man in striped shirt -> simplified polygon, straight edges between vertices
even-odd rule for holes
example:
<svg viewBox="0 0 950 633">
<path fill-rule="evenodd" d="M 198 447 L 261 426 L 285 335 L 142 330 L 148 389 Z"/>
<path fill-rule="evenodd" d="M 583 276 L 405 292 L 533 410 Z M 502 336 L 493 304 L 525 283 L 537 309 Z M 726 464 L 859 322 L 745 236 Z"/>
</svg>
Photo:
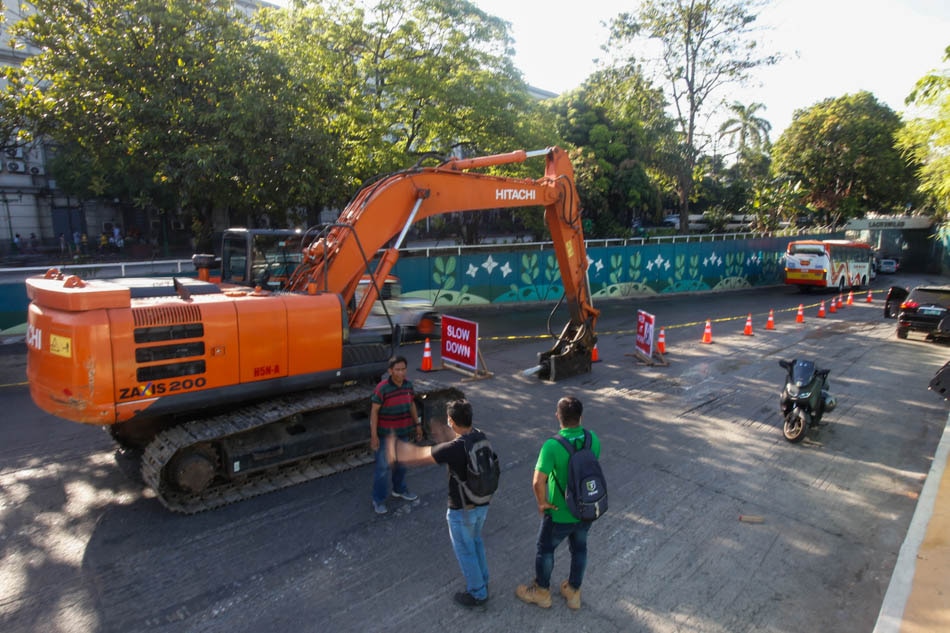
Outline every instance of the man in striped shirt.
<svg viewBox="0 0 950 633">
<path fill-rule="evenodd" d="M 406 441 L 422 439 L 423 435 L 419 417 L 415 404 L 413 385 L 406 377 L 408 362 L 403 356 L 395 356 L 389 360 L 388 377 L 377 385 L 371 398 L 370 424 L 371 428 L 371 447 L 375 454 L 375 465 L 372 498 L 374 510 L 377 514 L 384 514 L 388 511 L 385 502 L 388 495 L 390 475 L 392 482 L 392 496 L 414 502 L 419 497 L 409 491 L 405 481 L 406 468 L 403 464 L 396 462 L 389 464 L 385 443 L 380 439 L 391 435 Z"/>
</svg>

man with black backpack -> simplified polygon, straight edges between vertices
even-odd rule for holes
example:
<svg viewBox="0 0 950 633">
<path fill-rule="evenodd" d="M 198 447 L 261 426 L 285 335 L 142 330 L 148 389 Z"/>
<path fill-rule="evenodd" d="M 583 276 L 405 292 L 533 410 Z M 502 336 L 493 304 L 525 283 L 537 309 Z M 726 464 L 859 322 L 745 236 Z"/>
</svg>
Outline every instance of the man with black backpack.
<svg viewBox="0 0 950 633">
<path fill-rule="evenodd" d="M 536 548 L 535 577 L 532 585 L 519 585 L 514 593 L 523 601 L 544 608 L 551 607 L 550 579 L 553 570 L 555 549 L 565 538 L 569 539 L 571 561 L 569 577 L 560 584 L 560 592 L 570 609 L 579 609 L 581 605 L 581 587 L 587 562 L 587 535 L 592 522 L 606 510 L 606 483 L 599 465 L 600 443 L 597 435 L 581 426 L 583 407 L 577 397 L 567 396 L 559 400 L 556 413 L 560 428 L 559 433 L 543 443 L 535 468 L 532 485 L 541 519 Z"/>
<path fill-rule="evenodd" d="M 446 516 L 453 549 L 466 582 L 466 591 L 457 592 L 454 596 L 455 602 L 466 607 L 483 606 L 487 600 L 489 574 L 482 535 L 482 529 L 487 515 L 489 502 L 498 485 L 500 470 L 498 459 L 484 433 L 473 427 L 473 405 L 462 399 L 449 402 L 446 409 L 448 426 L 455 434 L 455 438 L 427 448 L 399 441 L 394 442 L 393 458 L 398 462 L 409 465 L 444 464 L 448 467 L 448 508 Z"/>
</svg>

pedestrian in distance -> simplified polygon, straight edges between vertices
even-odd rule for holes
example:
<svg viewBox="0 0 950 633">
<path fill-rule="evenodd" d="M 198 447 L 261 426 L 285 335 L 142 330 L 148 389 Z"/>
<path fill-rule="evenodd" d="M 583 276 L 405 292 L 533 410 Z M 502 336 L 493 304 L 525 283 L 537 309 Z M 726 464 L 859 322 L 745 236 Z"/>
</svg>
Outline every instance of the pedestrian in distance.
<svg viewBox="0 0 950 633">
<path fill-rule="evenodd" d="M 393 440 L 394 448 L 391 454 L 395 460 L 411 466 L 431 464 L 443 464 L 447 466 L 448 476 L 448 497 L 446 518 L 452 547 L 466 584 L 466 589 L 454 594 L 455 602 L 465 607 L 476 607 L 484 605 L 488 598 L 489 573 L 482 534 L 482 530 L 487 517 L 490 499 L 476 496 L 469 488 L 469 452 L 476 443 L 487 439 L 484 433 L 473 426 L 473 407 L 468 401 L 462 399 L 449 402 L 446 409 L 447 427 L 434 428 L 431 433 L 441 442 L 433 446 L 419 446 Z"/>
<path fill-rule="evenodd" d="M 406 466 L 387 459 L 387 447 L 382 440 L 390 436 L 404 440 L 421 440 L 423 436 L 419 415 L 415 405 L 413 384 L 406 377 L 408 362 L 404 356 L 394 356 L 388 362 L 388 377 L 377 385 L 371 397 L 370 428 L 370 445 L 375 454 L 375 461 L 372 497 L 374 511 L 378 514 L 385 514 L 388 510 L 385 502 L 388 495 L 390 476 L 392 483 L 392 496 L 415 502 L 419 497 L 409 491 L 406 482 Z"/>
<path fill-rule="evenodd" d="M 555 550 L 564 539 L 568 538 L 571 559 L 569 577 L 560 584 L 560 592 L 570 609 L 579 609 L 581 605 L 581 588 L 587 563 L 587 539 L 591 522 L 578 520 L 568 509 L 565 494 L 570 453 L 555 436 L 545 441 L 541 448 L 533 476 L 532 486 L 541 520 L 537 538 L 534 581 L 529 585 L 520 585 L 515 589 L 516 596 L 524 602 L 546 608 L 551 607 L 550 579 L 553 571 Z M 559 435 L 579 449 L 588 433 L 591 437 L 591 449 L 596 457 L 600 457 L 600 442 L 595 433 L 582 427 L 583 405 L 575 396 L 565 396 L 558 401 L 556 415 L 559 425 Z"/>
</svg>

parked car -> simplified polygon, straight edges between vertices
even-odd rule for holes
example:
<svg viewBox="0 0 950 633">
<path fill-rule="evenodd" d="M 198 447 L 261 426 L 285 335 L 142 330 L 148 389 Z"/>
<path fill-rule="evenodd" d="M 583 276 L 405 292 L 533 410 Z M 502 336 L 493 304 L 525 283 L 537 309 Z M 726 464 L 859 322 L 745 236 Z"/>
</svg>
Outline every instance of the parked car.
<svg viewBox="0 0 950 633">
<path fill-rule="evenodd" d="M 389 275 L 380 289 L 383 301 L 377 300 L 373 306 L 366 324 L 367 327 L 384 327 L 391 321 L 401 327 L 403 341 L 420 341 L 426 338 L 441 338 L 441 315 L 430 302 L 423 299 L 402 296 L 401 285 L 397 277 Z M 369 278 L 365 276 L 360 280 L 354 299 L 354 306 L 362 297 L 369 285 Z"/>
<path fill-rule="evenodd" d="M 897 260 L 893 259 L 880 259 L 879 271 L 880 273 L 889 274 L 893 274 L 898 272 L 899 266 Z"/>
<path fill-rule="evenodd" d="M 885 299 L 883 314 L 884 318 L 896 318 L 898 314 L 901 305 L 907 297 L 909 293 L 909 289 L 899 286 L 892 286 L 889 289 Z"/>
<path fill-rule="evenodd" d="M 897 338 L 906 339 L 910 331 L 926 333 L 928 340 L 950 339 L 950 318 L 946 318 L 950 312 L 950 286 L 920 286 L 912 289 L 900 306 L 896 331 Z"/>
</svg>

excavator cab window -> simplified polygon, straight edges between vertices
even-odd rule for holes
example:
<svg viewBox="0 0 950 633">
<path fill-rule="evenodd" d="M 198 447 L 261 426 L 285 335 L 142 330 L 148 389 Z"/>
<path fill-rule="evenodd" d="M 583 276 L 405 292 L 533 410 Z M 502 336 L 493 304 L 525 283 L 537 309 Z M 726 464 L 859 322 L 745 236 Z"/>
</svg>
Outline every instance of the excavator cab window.
<svg viewBox="0 0 950 633">
<path fill-rule="evenodd" d="M 250 286 L 260 286 L 265 289 L 276 290 L 282 289 L 302 258 L 301 235 L 293 231 L 271 230 L 237 230 L 228 232 L 224 235 L 222 247 L 222 282 Z"/>
<path fill-rule="evenodd" d="M 223 283 L 231 283 L 243 285 L 248 285 L 248 252 L 246 236 L 226 234 L 223 241 L 221 274 Z"/>
</svg>

